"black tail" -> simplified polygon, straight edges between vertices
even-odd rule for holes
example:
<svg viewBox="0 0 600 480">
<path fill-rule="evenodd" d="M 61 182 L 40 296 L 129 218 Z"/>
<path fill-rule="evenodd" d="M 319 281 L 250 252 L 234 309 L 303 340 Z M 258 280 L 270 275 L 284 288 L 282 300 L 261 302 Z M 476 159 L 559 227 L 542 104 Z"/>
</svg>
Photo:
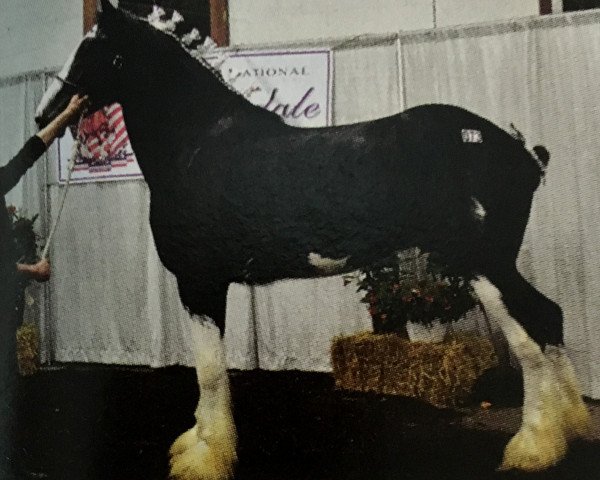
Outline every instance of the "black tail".
<svg viewBox="0 0 600 480">
<path fill-rule="evenodd" d="M 550 154 L 545 147 L 540 145 L 535 145 L 532 150 L 532 156 L 538 165 L 540 169 L 541 176 L 543 177 L 548 164 L 550 159 Z M 524 137 L 522 133 L 517 129 L 513 123 L 511 123 L 510 128 L 508 132 L 512 137 L 521 143 L 525 146 L 526 142 Z"/>
<path fill-rule="evenodd" d="M 550 158 L 550 154 L 547 149 L 543 146 L 539 145 L 535 145 L 532 149 L 537 161 L 543 166 L 542 170 L 545 170 L 549 162 Z"/>
<path fill-rule="evenodd" d="M 545 178 L 546 171 L 550 158 L 550 154 L 545 147 L 540 145 L 537 145 L 532 148 L 531 156 L 536 162 L 538 166 L 540 175 L 540 179 L 545 182 L 544 176 Z"/>
</svg>

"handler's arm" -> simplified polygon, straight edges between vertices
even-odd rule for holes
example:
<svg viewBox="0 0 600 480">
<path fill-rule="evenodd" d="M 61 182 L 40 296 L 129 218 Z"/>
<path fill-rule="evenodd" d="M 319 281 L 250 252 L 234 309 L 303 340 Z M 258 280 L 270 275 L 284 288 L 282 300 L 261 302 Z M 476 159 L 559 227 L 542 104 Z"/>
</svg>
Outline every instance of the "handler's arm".
<svg viewBox="0 0 600 480">
<path fill-rule="evenodd" d="M 63 133 L 66 127 L 77 122 L 77 117 L 88 104 L 88 96 L 74 95 L 63 112 L 62 112 L 52 121 L 45 127 L 36 134 L 48 146 L 53 142 L 56 137 Z"/>
<path fill-rule="evenodd" d="M 15 157 L 5 166 L 0 168 L 0 195 L 4 195 L 12 189 L 26 172 L 44 152 L 47 148 L 62 131 L 75 120 L 77 116 L 83 109 L 87 103 L 87 96 L 83 97 L 76 95 L 72 97 L 69 104 L 64 111 L 38 133 L 30 138 Z"/>
<path fill-rule="evenodd" d="M 0 168 L 0 195 L 4 196 L 7 193 L 15 186 L 24 174 L 43 153 L 47 148 L 45 143 L 38 136 L 34 135 L 25 144 L 14 158 L 6 165 Z"/>
</svg>

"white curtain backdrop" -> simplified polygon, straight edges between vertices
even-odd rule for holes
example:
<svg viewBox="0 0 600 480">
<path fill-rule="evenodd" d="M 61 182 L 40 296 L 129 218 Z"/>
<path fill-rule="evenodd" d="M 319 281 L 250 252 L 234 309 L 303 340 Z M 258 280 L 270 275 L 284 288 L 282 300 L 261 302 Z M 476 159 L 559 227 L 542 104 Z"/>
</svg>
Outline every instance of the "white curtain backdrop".
<svg viewBox="0 0 600 480">
<path fill-rule="evenodd" d="M 507 128 L 512 121 L 531 144 L 544 144 L 552 154 L 546 180 L 537 193 L 519 262 L 521 271 L 534 285 L 564 308 L 567 343 L 587 395 L 600 399 L 600 248 L 595 240 L 600 237 L 600 170 L 597 159 L 600 148 L 600 90 L 597 85 L 600 74 L 600 16 L 596 11 L 481 26 L 472 26 L 372 38 L 362 37 L 334 46 L 334 120 L 339 125 L 388 115 L 414 105 L 433 102 L 457 103 Z M 51 253 L 54 269 L 44 308 L 35 313 L 44 330 L 44 358 L 48 361 L 94 362 L 159 366 L 174 364 L 194 365 L 189 343 L 189 319 L 178 298 L 173 277 L 159 264 L 148 225 L 148 191 L 141 180 L 115 183 L 72 186 Z M 227 359 L 231 368 L 329 370 L 329 345 L 334 336 L 371 328 L 368 315 L 354 287 L 344 287 L 340 276 L 327 279 L 283 282 L 253 289 L 236 284 L 230 287 L 227 310 Z M 0 81 L 0 145 L 6 162 L 33 130 L 31 115 L 43 88 L 44 75 Z M 41 162 L 12 196 L 14 202 L 41 212 L 43 231 L 55 212 L 61 189 Z"/>
<path fill-rule="evenodd" d="M 397 47 L 398 43 L 397 35 L 380 37 L 358 38 L 338 44 L 334 49 L 334 115 L 335 125 L 349 124 L 379 118 L 397 113 L 402 110 L 401 93 L 402 85 Z"/>
<path fill-rule="evenodd" d="M 600 398 L 600 243 L 600 165 L 598 161 L 600 150 L 600 89 L 597 82 L 600 77 L 600 15 L 595 11 L 496 25 L 407 35 L 402 38 L 402 54 L 405 70 L 405 95 L 407 106 L 436 102 L 452 103 L 466 107 L 507 128 L 512 122 L 525 135 L 530 147 L 540 143 L 549 149 L 551 158 L 545 181 L 537 191 L 518 266 L 524 276 L 546 295 L 562 306 L 565 317 L 566 345 L 582 382 L 585 394 Z"/>
</svg>

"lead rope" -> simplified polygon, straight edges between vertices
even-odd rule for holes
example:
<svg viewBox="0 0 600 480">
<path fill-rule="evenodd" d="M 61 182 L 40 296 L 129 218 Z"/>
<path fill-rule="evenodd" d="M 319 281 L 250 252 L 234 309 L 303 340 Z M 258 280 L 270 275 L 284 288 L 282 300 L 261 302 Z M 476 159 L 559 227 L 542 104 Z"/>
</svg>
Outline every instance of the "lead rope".
<svg viewBox="0 0 600 480">
<path fill-rule="evenodd" d="M 52 241 L 62 213 L 66 197 L 70 184 L 71 178 L 75 165 L 75 160 L 79 150 L 80 144 L 79 137 L 77 135 L 73 144 L 67 170 L 67 176 L 61 198 L 58 211 L 53 223 L 41 256 L 42 259 L 47 259 L 50 246 Z M 86 111 L 84 110 L 80 115 L 77 127 L 77 131 L 79 132 L 80 126 Z"/>
</svg>

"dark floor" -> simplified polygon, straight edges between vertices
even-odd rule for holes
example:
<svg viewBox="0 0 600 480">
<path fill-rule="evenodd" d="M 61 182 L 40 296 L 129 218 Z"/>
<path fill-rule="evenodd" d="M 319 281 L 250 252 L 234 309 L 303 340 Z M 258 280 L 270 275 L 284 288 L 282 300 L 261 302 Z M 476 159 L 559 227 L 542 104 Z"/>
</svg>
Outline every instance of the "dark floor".
<svg viewBox="0 0 600 480">
<path fill-rule="evenodd" d="M 463 413 L 439 410 L 413 400 L 346 393 L 334 390 L 331 377 L 327 374 L 247 372 L 232 374 L 232 389 L 239 436 L 239 462 L 235 480 L 430 479 L 443 480 L 527 479 L 600 480 L 600 443 L 581 442 L 573 446 L 567 459 L 556 468 L 543 474 L 531 475 L 495 472 L 510 433 L 467 429 L 461 426 Z M 168 447 L 178 434 L 192 425 L 197 393 L 194 370 L 182 368 L 151 370 L 120 369 L 103 367 L 70 368 L 43 372 L 23 380 L 20 391 L 19 443 L 22 447 L 19 461 L 32 478 L 59 480 L 150 480 L 166 478 Z"/>
</svg>

